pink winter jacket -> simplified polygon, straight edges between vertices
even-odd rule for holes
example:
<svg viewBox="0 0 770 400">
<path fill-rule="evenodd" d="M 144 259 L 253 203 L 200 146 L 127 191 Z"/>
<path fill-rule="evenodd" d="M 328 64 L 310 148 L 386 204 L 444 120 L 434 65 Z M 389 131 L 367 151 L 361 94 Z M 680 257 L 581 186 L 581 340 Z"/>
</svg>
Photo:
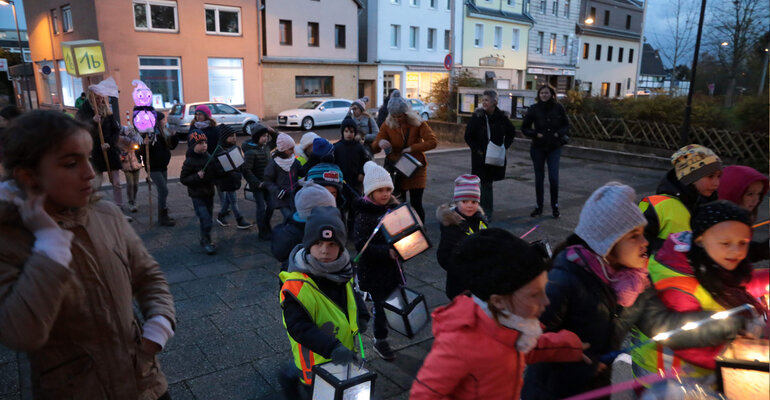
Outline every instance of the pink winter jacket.
<svg viewBox="0 0 770 400">
<path fill-rule="evenodd" d="M 469 297 L 460 294 L 448 305 L 437 309 L 433 314 L 433 331 L 435 338 L 432 348 L 424 362 L 411 389 L 410 400 L 435 399 L 519 399 L 525 366 L 530 363 L 549 361 L 554 362 L 573 362 L 582 360 L 582 343 L 575 333 L 565 330 L 554 333 L 546 333 L 541 336 L 535 349 L 525 354 L 520 353 L 515 346 L 520 332 L 498 325 Z"/>
</svg>

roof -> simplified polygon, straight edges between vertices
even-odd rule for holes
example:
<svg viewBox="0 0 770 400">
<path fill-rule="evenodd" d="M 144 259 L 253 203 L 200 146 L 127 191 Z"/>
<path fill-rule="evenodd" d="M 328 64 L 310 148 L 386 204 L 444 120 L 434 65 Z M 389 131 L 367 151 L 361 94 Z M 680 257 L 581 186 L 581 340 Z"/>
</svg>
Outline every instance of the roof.
<svg viewBox="0 0 770 400">
<path fill-rule="evenodd" d="M 650 44 L 644 42 L 642 54 L 640 75 L 662 76 L 666 76 L 667 74 L 660 57 L 658 51 L 653 48 Z"/>
<path fill-rule="evenodd" d="M 465 4 L 467 7 L 467 12 L 468 16 L 486 17 L 489 18 L 507 20 L 511 22 L 518 22 L 528 24 L 534 24 L 535 22 L 533 18 L 527 14 L 512 13 L 498 9 L 498 10 L 479 7 L 471 0 L 466 0 Z"/>
<path fill-rule="evenodd" d="M 576 33 L 580 35 L 589 35 L 630 40 L 639 41 L 642 37 L 641 33 L 635 32 L 631 32 L 608 27 L 589 25 L 581 23 L 577 24 Z"/>
</svg>

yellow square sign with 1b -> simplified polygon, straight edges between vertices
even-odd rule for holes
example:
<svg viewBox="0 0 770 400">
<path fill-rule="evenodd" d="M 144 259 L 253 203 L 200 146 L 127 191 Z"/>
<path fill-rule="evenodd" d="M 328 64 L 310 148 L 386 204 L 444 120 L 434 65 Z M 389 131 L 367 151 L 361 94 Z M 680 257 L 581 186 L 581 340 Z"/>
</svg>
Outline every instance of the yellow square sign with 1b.
<svg viewBox="0 0 770 400">
<path fill-rule="evenodd" d="M 103 48 L 102 42 L 91 40 L 84 40 L 80 41 L 66 42 L 62 43 L 62 47 L 66 69 L 71 76 L 84 76 L 102 73 L 106 71 Z"/>
</svg>

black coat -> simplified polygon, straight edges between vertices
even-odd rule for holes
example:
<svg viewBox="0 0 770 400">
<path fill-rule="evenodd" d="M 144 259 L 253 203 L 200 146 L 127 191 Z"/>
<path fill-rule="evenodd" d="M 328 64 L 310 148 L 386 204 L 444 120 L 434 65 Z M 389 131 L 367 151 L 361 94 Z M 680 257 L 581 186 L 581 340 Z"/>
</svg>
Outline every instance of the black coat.
<svg viewBox="0 0 770 400">
<path fill-rule="evenodd" d="M 97 172 L 103 172 L 107 171 L 107 167 L 101 147 L 101 141 L 99 135 L 99 126 L 93 119 L 95 112 L 89 102 L 85 102 L 76 114 L 76 118 L 90 127 L 89 131 L 91 135 L 93 143 L 92 152 L 92 163 Z M 121 129 L 120 123 L 114 115 L 108 115 L 101 118 L 101 125 L 104 142 L 110 146 L 106 151 L 109 164 L 111 170 L 121 170 L 122 166 L 120 159 L 120 151 L 118 147 L 118 143 Z"/>
<path fill-rule="evenodd" d="M 380 230 L 374 237 L 365 251 L 360 257 L 357 268 L 358 281 L 360 289 L 369 293 L 376 299 L 384 299 L 396 288 L 402 283 L 396 260 L 391 259 L 389 251 L 392 247 L 388 243 Z M 355 216 L 352 237 L 356 250 L 360 252 L 382 217 L 388 209 L 394 208 L 399 204 L 395 198 L 391 198 L 391 202 L 385 206 L 375 204 L 363 198 L 355 199 L 353 204 Z"/>
<path fill-rule="evenodd" d="M 245 153 L 244 158 L 244 163 L 242 167 L 243 176 L 248 183 L 252 191 L 263 190 L 267 190 L 263 184 L 265 168 L 271 160 L 271 151 L 268 144 L 260 145 L 252 141 L 248 141 L 243 144 L 242 149 Z"/>
<path fill-rule="evenodd" d="M 363 145 L 359 142 L 355 140 L 349 141 L 342 139 L 334 144 L 334 156 L 335 162 L 340 168 L 343 174 L 344 179 L 347 184 L 355 188 L 359 187 L 358 175 L 363 173 L 363 165 L 370 159 Z"/>
<path fill-rule="evenodd" d="M 297 220 L 293 216 L 286 221 L 274 227 L 271 243 L 271 251 L 276 260 L 282 263 L 282 271 L 288 265 L 287 260 L 294 247 L 303 242 L 305 223 Z"/>
<path fill-rule="evenodd" d="M 179 140 L 177 136 L 173 135 L 167 139 L 160 130 L 161 122 L 164 118 L 162 113 L 158 112 L 157 114 L 156 129 L 156 139 L 149 146 L 150 172 L 164 172 L 166 171 L 171 158 L 171 151 L 177 147 Z M 145 149 L 146 144 L 143 144 L 138 151 L 143 155 L 147 153 Z M 144 141 L 149 140 L 145 134 Z"/>
<path fill-rule="evenodd" d="M 528 111 L 523 120 L 521 128 L 524 135 L 532 139 L 531 146 L 548 151 L 554 150 L 560 147 L 562 137 L 569 134 L 569 121 L 565 110 L 563 106 L 554 100 L 546 102 L 539 102 L 531 106 Z M 541 133 L 544 137 L 538 138 L 537 133 Z"/>
<path fill-rule="evenodd" d="M 389 113 L 387 107 L 389 99 L 389 96 L 384 99 L 384 100 L 378 111 L 376 122 L 377 122 L 378 127 L 381 127 L 382 125 L 385 121 Z"/>
<path fill-rule="evenodd" d="M 475 233 L 479 231 L 479 226 L 482 222 L 486 225 L 486 218 L 481 210 L 469 218 L 462 215 L 457 211 L 448 207 L 448 205 L 443 205 L 436 211 L 436 216 L 440 223 L 441 236 L 437 251 L 437 259 L 441 267 L 447 271 L 446 287 L 445 291 L 448 298 L 452 300 L 455 296 L 470 288 L 468 288 L 462 273 L 453 268 L 453 252 L 459 243 L 469 235 L 471 230 Z"/>
<path fill-rule="evenodd" d="M 214 184 L 215 180 L 219 177 L 219 172 L 215 166 L 216 160 L 212 160 L 206 168 L 203 178 L 199 177 L 198 172 L 202 170 L 209 158 L 209 153 L 200 154 L 195 153 L 191 147 L 187 152 L 180 174 L 180 182 L 187 187 L 189 197 L 206 198 L 213 197 L 215 193 Z"/>
<path fill-rule="evenodd" d="M 486 151 L 489 140 L 487 130 L 487 114 L 481 109 L 474 113 L 470 121 L 466 127 L 465 136 L 465 141 L 471 149 L 471 157 L 472 173 L 485 181 L 490 180 L 495 181 L 504 180 L 505 174 L 506 166 L 493 166 L 485 164 Z M 515 128 L 503 111 L 496 107 L 492 115 L 488 117 L 491 134 L 491 141 L 497 145 L 503 145 L 507 150 L 514 141 L 515 132 Z"/>
</svg>

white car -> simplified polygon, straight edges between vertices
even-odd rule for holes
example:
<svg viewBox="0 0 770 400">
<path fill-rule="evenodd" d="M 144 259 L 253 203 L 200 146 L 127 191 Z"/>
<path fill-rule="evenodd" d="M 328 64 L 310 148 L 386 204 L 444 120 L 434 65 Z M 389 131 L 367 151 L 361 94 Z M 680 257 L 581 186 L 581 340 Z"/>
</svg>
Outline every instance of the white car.
<svg viewBox="0 0 770 400">
<path fill-rule="evenodd" d="M 285 127 L 300 127 L 306 130 L 311 130 L 314 126 L 335 125 L 339 125 L 347 114 L 352 102 L 346 99 L 328 99 L 320 98 L 307 101 L 295 109 L 283 111 L 278 114 L 278 126 Z"/>
<path fill-rule="evenodd" d="M 260 120 L 258 116 L 253 114 L 242 112 L 231 106 L 223 103 L 207 102 L 198 102 L 186 104 L 175 104 L 168 113 L 168 117 L 167 122 L 169 130 L 181 137 L 186 137 L 194 118 L 195 108 L 200 105 L 206 105 L 210 110 L 212 114 L 212 118 L 219 124 L 229 125 L 232 128 L 239 134 L 251 135 L 253 129 Z"/>
</svg>

